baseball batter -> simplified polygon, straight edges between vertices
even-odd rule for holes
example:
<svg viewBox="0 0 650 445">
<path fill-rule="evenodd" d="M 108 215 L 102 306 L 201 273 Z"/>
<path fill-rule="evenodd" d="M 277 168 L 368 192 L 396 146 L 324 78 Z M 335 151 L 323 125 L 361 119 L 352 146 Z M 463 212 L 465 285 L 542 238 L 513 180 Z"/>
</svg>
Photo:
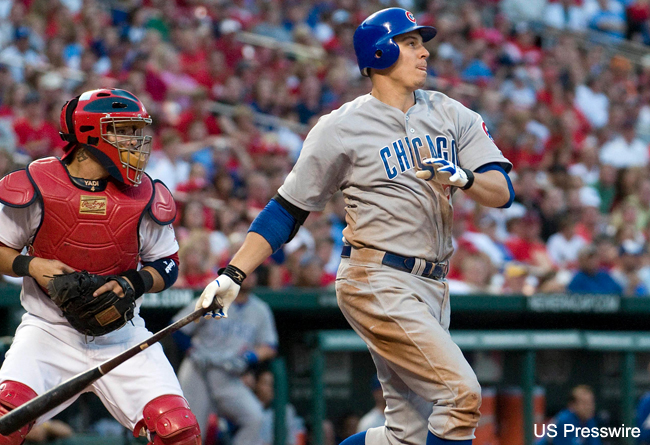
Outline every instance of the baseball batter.
<svg viewBox="0 0 650 445">
<path fill-rule="evenodd" d="M 421 90 L 426 81 L 428 52 L 422 44 L 436 36 L 435 27 L 418 26 L 412 13 L 400 8 L 389 8 L 369 16 L 355 31 L 354 45 L 361 73 L 372 80 L 372 90 L 320 119 L 307 137 L 297 163 L 278 192 L 252 224 L 245 242 L 224 272 L 204 290 L 199 304 L 206 308 L 216 296 L 223 308 L 214 316 L 225 316 L 246 275 L 290 238 L 311 211 L 322 211 L 334 191 L 342 190 L 346 204 L 345 244 L 336 282 L 338 305 L 354 330 L 364 339 L 374 360 L 387 404 L 385 426 L 368 430 L 344 440 L 345 445 L 445 444 L 451 442 L 470 445 L 480 415 L 481 393 L 476 376 L 448 333 L 450 315 L 449 292 L 445 278 L 452 251 L 452 194 L 461 190 L 481 205 L 507 208 L 515 197 L 507 172 L 512 166 L 494 144 L 481 117 L 440 92 Z"/>
<path fill-rule="evenodd" d="M 183 391 L 199 422 L 202 431 L 206 431 L 208 417 L 211 412 L 215 412 L 233 422 L 238 428 L 232 440 L 233 445 L 261 445 L 261 428 L 264 420 L 263 407 L 250 388 L 242 382 L 241 377 L 251 366 L 273 358 L 276 354 L 278 337 L 272 312 L 268 304 L 249 292 L 255 285 L 255 274 L 248 277 L 230 310 L 229 318 L 218 323 L 193 323 L 184 327 L 180 332 L 191 337 L 191 345 L 187 356 L 181 364 L 178 375 Z M 195 301 L 189 306 L 180 311 L 174 319 L 180 319 L 194 310 Z"/>
<path fill-rule="evenodd" d="M 62 159 L 51 157 L 38 160 L 0 180 L 0 273 L 24 277 L 21 302 L 26 311 L 0 371 L 0 416 L 79 373 L 94 367 L 152 336 L 139 315 L 139 298 L 145 292 L 158 292 L 172 285 L 178 274 L 178 247 L 172 226 L 176 211 L 172 196 L 162 183 L 150 179 L 144 172 L 149 154 L 151 138 L 142 133 L 151 120 L 142 103 L 132 93 L 117 89 L 101 89 L 86 92 L 66 103 L 61 112 L 61 136 L 67 143 Z M 85 390 L 96 394 L 113 417 L 138 436 L 146 432 L 152 445 L 200 445 L 201 439 L 198 424 L 183 396 L 177 379 L 159 344 L 155 344 L 119 366 Z M 116 304 L 95 314 L 93 318 L 102 327 L 114 325 L 114 330 L 99 336 L 87 335 L 86 326 L 68 321 L 75 315 L 56 305 L 46 290 L 53 276 L 83 270 L 108 277 L 108 281 L 93 293 L 99 305 L 106 291 L 111 291 L 122 300 L 133 298 L 133 306 L 128 313 L 120 313 Z M 0 445 L 20 445 L 31 428 L 31 423 L 8 436 L 0 436 Z M 39 424 L 60 412 L 74 401 L 76 396 L 38 419 Z M 26 246 L 30 255 L 19 254 Z"/>
</svg>

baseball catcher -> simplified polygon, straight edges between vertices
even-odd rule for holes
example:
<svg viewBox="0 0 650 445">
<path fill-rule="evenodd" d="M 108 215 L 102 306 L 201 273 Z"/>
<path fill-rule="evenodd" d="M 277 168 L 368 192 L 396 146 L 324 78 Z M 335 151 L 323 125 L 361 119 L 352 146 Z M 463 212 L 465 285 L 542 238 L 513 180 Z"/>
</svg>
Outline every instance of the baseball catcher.
<svg viewBox="0 0 650 445">
<path fill-rule="evenodd" d="M 174 199 L 163 183 L 150 178 L 144 171 L 149 159 L 151 138 L 144 130 L 152 121 L 142 102 L 130 92 L 119 89 L 98 89 L 85 92 L 65 103 L 60 113 L 61 137 L 67 143 L 62 156 L 39 159 L 0 179 L 0 274 L 23 277 L 22 305 L 26 311 L 0 370 L 0 417 L 63 382 L 96 366 L 152 337 L 139 314 L 139 298 L 145 293 L 159 292 L 171 286 L 178 276 L 178 246 L 172 226 L 176 213 Z M 83 389 L 95 393 L 117 421 L 138 436 L 148 436 L 149 445 L 201 445 L 199 424 L 183 395 L 179 382 L 160 345 L 155 343 Z M 74 402 L 76 395 L 33 422 L 6 436 L 0 435 L 0 445 L 21 445 L 33 425 L 44 422 Z M 26 246 L 29 255 L 20 254 Z"/>
</svg>

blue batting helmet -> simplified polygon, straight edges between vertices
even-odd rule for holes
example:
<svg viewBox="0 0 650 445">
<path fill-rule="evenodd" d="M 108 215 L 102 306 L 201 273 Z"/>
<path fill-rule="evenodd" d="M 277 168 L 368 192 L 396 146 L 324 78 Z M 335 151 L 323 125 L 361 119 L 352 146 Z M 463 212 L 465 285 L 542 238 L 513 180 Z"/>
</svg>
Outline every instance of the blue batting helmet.
<svg viewBox="0 0 650 445">
<path fill-rule="evenodd" d="M 398 59 L 400 50 L 398 45 L 394 42 L 393 37 L 413 31 L 418 30 L 422 36 L 424 43 L 436 36 L 437 30 L 432 26 L 418 26 L 414 16 L 411 12 L 401 8 L 393 7 L 376 12 L 364 20 L 355 31 L 354 38 L 354 47 L 358 62 L 358 65 L 362 75 L 369 76 L 367 68 L 384 69 L 393 65 Z"/>
</svg>

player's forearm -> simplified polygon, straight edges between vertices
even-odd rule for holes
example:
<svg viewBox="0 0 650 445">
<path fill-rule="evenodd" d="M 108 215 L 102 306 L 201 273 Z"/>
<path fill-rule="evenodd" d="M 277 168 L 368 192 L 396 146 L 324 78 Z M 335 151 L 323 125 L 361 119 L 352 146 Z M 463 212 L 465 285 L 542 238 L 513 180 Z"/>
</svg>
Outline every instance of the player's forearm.
<svg viewBox="0 0 650 445">
<path fill-rule="evenodd" d="M 249 232 L 246 237 L 242 246 L 229 263 L 242 271 L 247 275 L 251 274 L 261 264 L 273 253 L 271 246 L 265 238 L 255 232 Z"/>
<path fill-rule="evenodd" d="M 0 246 L 0 274 L 7 275 L 15 277 L 17 276 L 13 269 L 13 261 L 20 253 L 14 249 L 4 246 Z"/>
<path fill-rule="evenodd" d="M 257 357 L 259 362 L 263 362 L 274 358 L 277 354 L 277 350 L 270 346 L 266 345 L 262 345 L 255 348 L 254 351 Z"/>
<path fill-rule="evenodd" d="M 165 284 L 164 280 L 157 270 L 150 266 L 146 266 L 141 269 L 150 273 L 153 279 L 153 284 L 151 288 L 146 292 L 153 293 L 160 292 L 165 288 Z"/>
<path fill-rule="evenodd" d="M 482 173 L 475 173 L 475 178 L 473 186 L 465 191 L 469 197 L 483 206 L 492 207 L 499 207 L 503 206 L 509 201 L 510 197 L 507 181 L 501 172 L 492 170 Z"/>
</svg>

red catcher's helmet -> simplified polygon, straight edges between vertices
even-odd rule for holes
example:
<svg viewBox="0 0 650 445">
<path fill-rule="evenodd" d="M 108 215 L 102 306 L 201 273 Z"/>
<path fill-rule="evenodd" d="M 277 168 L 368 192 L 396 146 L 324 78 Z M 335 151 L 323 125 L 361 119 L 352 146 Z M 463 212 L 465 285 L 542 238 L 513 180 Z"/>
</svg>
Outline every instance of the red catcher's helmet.
<svg viewBox="0 0 650 445">
<path fill-rule="evenodd" d="M 63 105 L 60 116 L 61 138 L 68 143 L 64 148 L 63 161 L 67 158 L 78 145 L 85 147 L 113 178 L 124 183 L 139 184 L 150 155 L 151 147 L 151 137 L 143 134 L 145 125 L 150 125 L 152 121 L 144 106 L 136 96 L 129 92 L 121 89 L 98 89 L 85 92 Z M 116 128 L 125 127 L 136 127 L 133 135 L 116 135 Z"/>
</svg>

